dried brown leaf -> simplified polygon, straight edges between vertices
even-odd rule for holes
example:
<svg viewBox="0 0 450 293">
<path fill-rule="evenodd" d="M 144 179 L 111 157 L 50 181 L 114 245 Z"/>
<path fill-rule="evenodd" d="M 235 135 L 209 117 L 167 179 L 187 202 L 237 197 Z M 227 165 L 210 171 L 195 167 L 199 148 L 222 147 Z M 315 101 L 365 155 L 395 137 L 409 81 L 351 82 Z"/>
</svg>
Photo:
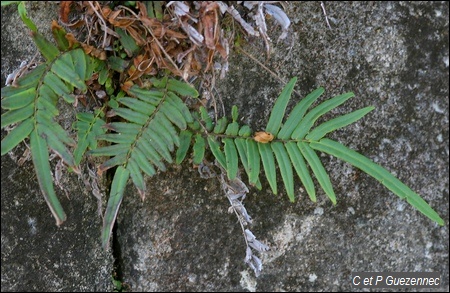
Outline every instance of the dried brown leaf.
<svg viewBox="0 0 450 293">
<path fill-rule="evenodd" d="M 130 35 L 135 41 L 137 45 L 138 46 L 143 46 L 146 42 L 146 41 L 138 31 L 132 26 L 128 26 L 126 29 L 127 31 Z"/>
<path fill-rule="evenodd" d="M 267 143 L 273 140 L 274 138 L 273 134 L 272 134 L 268 132 L 262 131 L 260 132 L 256 132 L 254 136 L 254 140 L 261 143 Z"/>
<path fill-rule="evenodd" d="M 204 1 L 206 2 L 202 2 L 200 10 L 200 18 L 203 29 L 203 33 L 205 40 L 205 44 L 207 48 L 215 50 L 215 47 L 218 42 L 219 36 L 218 14 L 217 11 L 219 7 L 215 2 L 212 3 Z"/>
<path fill-rule="evenodd" d="M 85 53 L 89 55 L 93 56 L 101 60 L 105 60 L 107 59 L 106 52 L 103 50 L 93 47 L 93 46 L 82 43 L 81 45 Z M 66 36 L 67 38 L 67 35 Z"/>
<path fill-rule="evenodd" d="M 64 23 L 69 23 L 69 15 L 71 7 L 71 5 L 73 1 L 61 1 L 60 4 L 60 9 L 59 14 L 60 20 Z"/>
<path fill-rule="evenodd" d="M 72 33 L 67 33 L 65 36 L 65 37 L 69 43 L 69 48 L 73 48 L 74 46 L 75 45 L 79 43 L 78 41 Z"/>
</svg>

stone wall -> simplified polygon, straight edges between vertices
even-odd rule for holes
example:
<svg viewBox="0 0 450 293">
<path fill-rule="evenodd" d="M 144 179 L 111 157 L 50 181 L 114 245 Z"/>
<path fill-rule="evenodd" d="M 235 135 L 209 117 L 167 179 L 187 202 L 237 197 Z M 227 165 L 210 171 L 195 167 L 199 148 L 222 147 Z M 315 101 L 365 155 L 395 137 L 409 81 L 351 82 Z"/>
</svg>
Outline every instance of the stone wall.
<svg viewBox="0 0 450 293">
<path fill-rule="evenodd" d="M 118 217 L 115 251 L 125 285 L 132 291 L 351 291 L 351 272 L 393 272 L 426 271 L 440 272 L 443 281 L 441 291 L 449 291 L 449 225 L 438 226 L 366 174 L 333 157 L 321 156 L 336 191 L 338 203 L 334 207 L 322 191 L 318 190 L 318 203 L 312 203 L 296 181 L 297 202 L 290 203 L 279 181 L 279 195 L 273 195 L 265 182 L 261 192 L 252 187 L 244 203 L 254 222 L 252 232 L 261 240 L 270 245 L 271 250 L 262 257 L 264 270 L 257 279 L 244 262 L 245 245 L 240 226 L 233 214 L 228 213 L 229 205 L 217 180 L 200 178 L 196 168 L 186 162 L 148 180 L 149 195 L 143 203 L 132 185 L 128 186 Z M 230 70 L 225 79 L 216 79 L 215 96 L 223 101 L 229 116 L 232 104 L 238 105 L 243 121 L 250 124 L 255 131 L 263 128 L 277 96 L 287 81 L 294 76 L 298 77 L 293 104 L 315 88 L 322 86 L 327 90 L 320 101 L 351 90 L 357 96 L 323 118 L 327 119 L 370 105 L 376 108 L 360 121 L 334 133 L 330 136 L 382 165 L 418 193 L 446 220 L 449 216 L 449 142 L 448 138 L 449 84 L 448 2 L 326 2 L 326 8 L 332 30 L 328 28 L 319 2 L 288 2 L 286 11 L 292 22 L 287 40 L 276 42 L 281 30 L 268 18 L 269 34 L 273 41 L 270 59 L 266 58 L 263 40 L 250 38 L 241 45 L 245 53 L 234 51 L 230 58 Z M 100 219 L 96 213 L 97 201 L 85 192 L 75 177 L 68 184 L 70 199 L 58 193 L 70 219 L 58 229 L 38 189 L 31 161 L 19 167 L 7 156 L 3 156 L 2 164 L 2 291 L 34 290 L 69 291 L 111 290 L 109 283 L 113 256 L 101 251 L 99 245 Z M 19 18 L 2 7 L 2 83 L 6 72 L 18 65 L 23 58 L 35 52 Z M 32 19 L 55 9 L 48 3 L 30 10 Z M 276 74 L 276 78 L 246 54 L 248 53 Z M 46 28 L 50 22 L 45 21 L 37 27 Z"/>
</svg>

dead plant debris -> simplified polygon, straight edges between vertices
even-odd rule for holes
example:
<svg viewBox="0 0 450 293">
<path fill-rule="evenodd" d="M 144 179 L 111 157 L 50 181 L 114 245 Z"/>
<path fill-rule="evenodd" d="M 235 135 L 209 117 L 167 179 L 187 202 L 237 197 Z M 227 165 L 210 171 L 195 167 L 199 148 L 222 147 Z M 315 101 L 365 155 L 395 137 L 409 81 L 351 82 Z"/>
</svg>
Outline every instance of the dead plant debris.
<svg viewBox="0 0 450 293">
<path fill-rule="evenodd" d="M 59 15 L 61 23 L 74 34 L 66 36 L 70 43 L 76 43 L 74 35 L 76 35 L 85 52 L 103 60 L 114 57 L 122 58 L 127 66 L 121 73 L 120 82 L 128 88 L 133 84 L 143 85 L 146 77 L 158 75 L 163 72 L 179 77 L 188 82 L 198 77 L 207 78 L 213 75 L 215 70 L 220 70 L 220 77 L 224 77 L 229 68 L 228 61 L 230 47 L 234 42 L 235 32 L 223 21 L 227 17 L 238 23 L 247 37 L 258 37 L 264 40 L 268 57 L 270 53 L 270 39 L 267 34 L 266 15 L 270 16 L 282 26 L 281 39 L 286 38 L 290 22 L 283 9 L 275 5 L 283 1 L 238 1 L 236 7 L 221 1 L 138 1 L 61 1 Z"/>
</svg>

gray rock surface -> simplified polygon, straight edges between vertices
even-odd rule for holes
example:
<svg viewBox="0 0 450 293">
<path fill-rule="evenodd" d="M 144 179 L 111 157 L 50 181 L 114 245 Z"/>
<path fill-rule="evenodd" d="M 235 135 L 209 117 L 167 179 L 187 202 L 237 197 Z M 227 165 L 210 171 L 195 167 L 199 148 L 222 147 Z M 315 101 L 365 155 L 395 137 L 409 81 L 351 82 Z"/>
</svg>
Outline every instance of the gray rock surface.
<svg viewBox="0 0 450 293">
<path fill-rule="evenodd" d="M 26 161 L 21 167 L 17 163 L 26 148 L 22 145 L 12 151 L 12 155 L 1 156 L 1 291 L 40 291 L 44 292 L 59 291 L 112 291 L 112 278 L 113 256 L 101 248 L 100 235 L 101 219 L 97 213 L 97 200 L 83 189 L 84 185 L 76 176 L 66 175 L 62 181 L 70 199 L 56 186 L 56 191 L 68 217 L 67 221 L 58 228 L 40 190 L 31 160 Z M 20 20 L 14 5 L 1 8 L 1 51 L 2 61 L 1 68 L 2 76 L 1 81 L 4 86 L 6 75 L 18 67 L 23 60 L 30 61 L 37 51 L 27 29 Z M 33 2 L 26 5 L 30 17 L 36 24 L 40 31 L 50 39 L 50 25 L 58 10 L 58 4 L 47 2 Z M 63 108 L 62 113 L 73 113 Z M 6 135 L 2 129 L 2 138 Z M 71 120 L 66 120 L 69 126 Z"/>
<path fill-rule="evenodd" d="M 278 195 L 273 195 L 265 182 L 261 191 L 251 188 L 244 204 L 254 221 L 251 229 L 258 239 L 270 245 L 272 250 L 262 256 L 263 272 L 257 279 L 244 262 L 245 244 L 238 221 L 228 211 L 229 205 L 216 179 L 201 179 L 193 165 L 186 162 L 148 180 L 149 195 L 143 203 L 130 183 L 119 213 L 116 252 L 119 258 L 123 280 L 131 291 L 351 291 L 351 272 L 364 271 L 429 271 L 440 272 L 442 279 L 441 291 L 449 291 L 449 228 L 449 142 L 448 138 L 449 80 L 448 2 L 325 2 L 332 30 L 328 28 L 319 2 L 289 2 L 286 11 L 292 22 L 288 39 L 275 43 L 281 32 L 276 24 L 268 20 L 273 52 L 267 61 L 262 40 L 250 38 L 243 48 L 286 82 L 297 75 L 295 103 L 321 85 L 327 89 L 321 100 L 352 90 L 357 96 L 323 118 L 327 119 L 370 105 L 377 107 L 362 120 L 330 135 L 385 167 L 424 198 L 447 221 L 445 226 L 439 227 L 372 178 L 347 164 L 328 156 L 321 157 L 330 175 L 338 200 L 335 207 L 320 190 L 317 203 L 312 203 L 296 181 L 297 202 L 290 203 L 280 182 Z M 2 160 L 2 291 L 110 291 L 111 257 L 99 249 L 99 229 L 101 222 L 96 213 L 97 203 L 93 197 L 85 194 L 76 179 L 68 179 L 69 201 L 61 191 L 59 195 L 68 215 L 67 224 L 57 228 L 39 191 L 30 162 L 19 168 L 7 155 Z M 259 130 L 263 128 L 274 102 L 284 85 L 244 53 L 234 52 L 230 60 L 230 70 L 225 79 L 216 81 L 217 96 L 223 100 L 229 116 L 232 104 L 238 105 L 244 122 Z M 16 14 L 8 16 L 2 7 L 2 83 L 6 72 L 19 65 L 24 55 L 15 56 L 14 51 L 30 56 L 35 52 Z M 55 7 L 48 4 L 29 10 L 35 20 L 41 10 L 54 11 Z M 45 21 L 37 27 L 48 27 L 49 23 Z M 6 32 L 15 23 L 18 27 Z"/>
</svg>

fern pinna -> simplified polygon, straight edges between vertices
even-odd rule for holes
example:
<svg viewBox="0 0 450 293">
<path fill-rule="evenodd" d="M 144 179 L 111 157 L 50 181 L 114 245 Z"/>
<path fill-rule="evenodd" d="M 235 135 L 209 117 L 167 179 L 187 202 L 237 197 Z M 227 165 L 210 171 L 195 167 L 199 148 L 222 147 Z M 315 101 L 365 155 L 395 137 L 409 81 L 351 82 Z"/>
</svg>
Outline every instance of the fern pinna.
<svg viewBox="0 0 450 293">
<path fill-rule="evenodd" d="M 62 224 L 66 220 L 66 215 L 55 193 L 49 158 L 49 148 L 54 152 L 74 171 L 79 173 L 76 161 L 67 146 L 75 146 L 76 142 L 68 134 L 54 119 L 59 113 L 57 102 L 61 96 L 66 103 L 73 104 L 75 100 L 73 94 L 74 88 L 78 88 L 82 92 L 87 92 L 87 87 L 85 81 L 91 78 L 94 68 L 94 61 L 80 49 L 69 48 L 68 40 L 60 37 L 66 33 L 58 27 L 52 27 L 58 47 L 49 42 L 37 31 L 32 31 L 32 37 L 39 50 L 45 58 L 47 62 L 38 66 L 25 76 L 19 79 L 11 86 L 1 88 L 1 108 L 8 110 L 1 116 L 1 128 L 16 125 L 1 142 L 1 155 L 5 154 L 11 150 L 23 140 L 29 137 L 32 158 L 41 191 L 58 225 Z"/>
</svg>

